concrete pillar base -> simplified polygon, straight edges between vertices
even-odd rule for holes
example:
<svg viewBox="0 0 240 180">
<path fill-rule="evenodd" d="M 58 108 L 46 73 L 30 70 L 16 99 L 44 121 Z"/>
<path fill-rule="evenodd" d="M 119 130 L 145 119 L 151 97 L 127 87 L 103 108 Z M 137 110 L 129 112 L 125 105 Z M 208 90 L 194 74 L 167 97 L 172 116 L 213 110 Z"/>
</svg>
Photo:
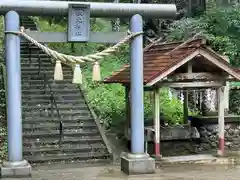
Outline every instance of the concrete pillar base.
<svg viewBox="0 0 240 180">
<path fill-rule="evenodd" d="M 22 160 L 24 161 L 12 162 L 7 161 L 3 162 L 2 167 L 0 169 L 1 174 L 1 178 L 9 178 L 26 177 L 31 177 L 31 173 L 32 169 L 31 165 L 26 160 Z"/>
<path fill-rule="evenodd" d="M 121 158 L 121 171 L 129 175 L 144 174 L 154 174 L 155 172 L 155 160 L 152 158 L 147 154 L 136 154 L 124 153 Z"/>
</svg>

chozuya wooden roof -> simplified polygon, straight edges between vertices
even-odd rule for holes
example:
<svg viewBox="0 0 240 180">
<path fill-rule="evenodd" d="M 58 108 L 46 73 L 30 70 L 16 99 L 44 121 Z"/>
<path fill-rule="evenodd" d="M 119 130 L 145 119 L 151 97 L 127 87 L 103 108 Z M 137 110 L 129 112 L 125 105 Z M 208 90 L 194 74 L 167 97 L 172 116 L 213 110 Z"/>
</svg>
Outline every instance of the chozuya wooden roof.
<svg viewBox="0 0 240 180">
<path fill-rule="evenodd" d="M 209 63 L 213 64 L 217 69 L 226 72 L 236 80 L 240 80 L 240 73 L 239 69 L 234 68 L 228 63 L 224 57 L 218 54 L 207 46 L 206 41 L 202 39 L 196 39 L 184 44 L 181 42 L 163 44 L 159 45 L 155 45 L 144 51 L 144 85 L 151 86 L 160 81 L 188 62 L 192 60 L 197 57 L 200 57 Z M 130 64 L 125 65 L 119 70 L 113 73 L 111 76 L 104 79 L 104 83 L 113 83 L 130 84 Z M 200 69 L 205 67 L 201 63 L 202 59 L 198 59 L 197 67 L 199 63 Z"/>
</svg>

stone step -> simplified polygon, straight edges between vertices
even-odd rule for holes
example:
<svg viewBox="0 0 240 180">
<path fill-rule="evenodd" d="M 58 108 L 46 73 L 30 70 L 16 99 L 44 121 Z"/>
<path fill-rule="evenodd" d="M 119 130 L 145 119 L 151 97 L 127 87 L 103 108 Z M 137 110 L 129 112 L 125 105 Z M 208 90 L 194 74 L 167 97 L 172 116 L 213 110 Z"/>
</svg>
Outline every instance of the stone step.
<svg viewBox="0 0 240 180">
<path fill-rule="evenodd" d="M 51 154 L 67 153 L 90 152 L 100 152 L 105 153 L 107 149 L 103 143 L 95 143 L 91 144 L 65 144 L 61 145 L 61 147 L 54 145 L 47 147 L 44 146 L 40 147 L 24 147 L 23 150 L 24 155 L 30 155 L 34 153 L 35 157 L 37 153 L 38 154 L 46 154 L 46 153 L 50 155 Z"/>
<path fill-rule="evenodd" d="M 36 24 L 31 21 L 33 20 L 25 19 L 22 20 L 21 18 L 21 25 L 25 25 L 27 26 L 26 27 L 30 25 L 33 26 L 37 27 L 36 26 Z M 24 26 L 24 27 L 25 27 L 25 26 Z"/>
<path fill-rule="evenodd" d="M 25 57 L 40 58 L 38 57 L 42 58 L 46 58 L 46 56 L 49 60 L 50 58 L 50 56 L 49 56 L 43 52 L 43 51 L 38 48 L 31 46 L 31 44 L 28 48 L 28 45 L 25 45 L 25 47 L 20 47 L 20 57 L 24 58 Z M 32 56 L 33 55 L 35 56 Z"/>
<path fill-rule="evenodd" d="M 22 75 L 27 75 L 32 74 L 30 75 L 37 76 L 35 75 L 39 76 L 39 72 L 41 77 L 42 76 L 45 74 L 48 76 L 52 76 L 54 73 L 54 69 L 55 67 L 53 65 L 49 66 L 39 66 L 41 67 L 36 66 L 34 67 L 29 64 L 28 68 L 27 66 L 26 66 L 21 68 Z M 62 68 L 63 72 L 63 75 L 66 76 L 73 76 L 73 71 L 69 68 Z"/>
<path fill-rule="evenodd" d="M 36 26 L 32 24 L 33 25 L 27 24 L 27 25 L 23 23 L 22 25 L 23 25 L 26 30 L 30 29 L 30 31 L 37 31 L 37 30 Z"/>
<path fill-rule="evenodd" d="M 28 112 L 28 110 L 32 110 L 32 114 L 33 113 L 35 112 L 33 111 L 40 112 L 44 113 L 44 111 L 48 111 L 50 112 L 51 107 L 51 103 L 53 103 L 55 110 L 55 102 L 51 102 L 50 97 L 49 98 L 49 99 L 48 104 L 41 104 L 29 105 L 28 103 L 24 103 L 22 106 L 24 112 Z M 77 102 L 74 104 L 68 104 L 67 106 L 62 103 L 56 103 L 58 109 L 62 111 L 60 112 L 71 112 L 73 113 L 79 110 L 83 112 L 88 106 L 84 103 L 77 103 Z M 55 100 L 56 100 L 61 97 L 58 96 L 54 96 Z M 34 100 L 38 102 L 38 99 L 36 98 L 32 98 L 32 100 Z M 46 97 L 43 99 L 47 100 L 48 98 Z M 79 99 L 81 99 L 80 96 Z M 25 101 L 27 99 L 26 97 Z"/>
<path fill-rule="evenodd" d="M 31 114 L 32 114 L 43 117 L 51 117 L 55 116 L 58 117 L 57 110 L 56 111 L 55 106 L 53 106 L 53 110 L 52 111 L 50 107 L 48 108 L 38 108 L 40 109 L 34 108 L 28 108 L 30 109 L 24 108 L 22 110 L 23 114 L 26 115 L 25 117 Z M 89 111 L 87 107 L 84 107 L 80 108 L 58 108 L 60 118 L 63 115 L 69 115 L 69 113 L 72 113 L 73 115 L 82 114 L 80 115 L 84 116 L 89 114 L 88 110 Z"/>
<path fill-rule="evenodd" d="M 39 52 L 45 54 L 40 48 L 32 44 L 24 43 L 26 44 L 21 44 L 20 46 L 20 50 L 21 54 L 23 52 L 28 52 L 29 50 L 37 53 Z"/>
<path fill-rule="evenodd" d="M 54 65 L 56 64 L 52 62 L 51 59 L 47 58 L 48 57 L 42 58 L 40 58 L 40 61 L 38 57 L 32 58 L 34 57 L 28 56 L 24 57 L 19 58 L 21 59 L 21 63 L 30 63 L 28 64 L 34 63 L 49 64 L 54 64 Z"/>
<path fill-rule="evenodd" d="M 52 131 L 44 130 L 40 130 L 42 131 L 32 132 L 23 132 L 23 137 L 26 138 L 42 138 L 46 137 L 48 138 L 59 137 L 60 135 L 60 134 L 59 130 L 50 130 Z M 92 131 L 88 130 L 79 131 L 81 130 L 72 130 L 64 129 L 63 132 L 63 138 L 68 137 L 73 137 L 90 136 L 99 135 L 99 131 L 95 129 Z"/>
<path fill-rule="evenodd" d="M 34 75 L 38 75 L 39 77 L 39 72 L 42 77 L 43 77 L 44 74 L 51 76 L 54 72 L 55 65 L 47 65 L 45 66 L 44 64 L 39 67 L 40 66 L 32 66 L 30 62 L 28 66 L 22 66 L 21 69 L 22 74 L 30 74 L 30 73 Z M 69 67 L 64 67 L 62 68 L 64 76 L 69 75 L 73 76 L 73 72 L 71 68 Z"/>
<path fill-rule="evenodd" d="M 30 80 L 34 81 L 32 80 L 39 80 L 43 79 L 42 75 L 44 74 L 42 73 L 46 73 L 45 74 L 48 78 L 52 78 L 53 79 L 54 74 L 54 70 L 50 71 L 46 71 L 44 72 L 44 70 L 40 70 L 40 72 L 37 70 L 35 71 L 22 71 L 21 74 L 22 79 Z M 72 72 L 69 72 L 63 71 L 63 79 L 66 80 L 72 80 L 73 77 Z M 39 73 L 40 73 L 40 77 L 39 78 Z"/>
<path fill-rule="evenodd" d="M 23 141 L 23 145 L 27 147 L 31 147 L 33 145 L 38 147 L 45 146 L 58 145 L 59 143 L 59 137 L 58 139 L 54 138 L 40 138 L 32 139 L 34 138 L 28 139 L 24 138 Z M 70 144 L 68 143 L 75 144 L 82 144 L 89 143 L 89 144 L 98 142 L 102 142 L 102 139 L 100 135 L 96 135 L 94 136 L 84 136 L 80 138 L 72 137 L 66 137 L 61 140 L 61 144 Z"/>
<path fill-rule="evenodd" d="M 73 94 L 75 93 L 69 94 L 56 94 L 55 92 L 54 97 L 54 99 L 57 100 L 78 100 L 83 98 L 81 94 L 80 93 L 76 94 L 77 93 Z M 39 99 L 50 100 L 51 100 L 51 98 L 50 94 L 45 94 L 47 95 L 43 94 L 22 94 L 22 99 L 24 99 L 24 101 L 30 100 L 34 100 L 38 101 Z"/>
<path fill-rule="evenodd" d="M 39 58 L 37 57 L 44 58 L 49 57 L 49 56 L 39 49 L 30 47 L 29 49 L 27 46 L 27 44 L 25 48 L 24 46 L 24 48 L 20 47 L 20 54 L 21 56 L 19 57 L 33 57 L 37 58 L 35 57 Z"/>
<path fill-rule="evenodd" d="M 60 153 L 62 154 L 49 155 L 47 154 L 43 156 L 39 155 L 32 155 L 24 156 L 24 158 L 28 160 L 31 163 L 40 163 L 48 161 L 49 162 L 54 161 L 52 162 L 63 161 L 71 161 L 69 162 L 75 161 L 79 161 L 92 160 L 95 162 L 98 160 L 102 161 L 103 159 L 107 159 L 109 158 L 109 154 L 108 153 L 90 152 L 84 152 L 80 153 Z"/>
<path fill-rule="evenodd" d="M 82 99 L 82 95 L 80 93 L 76 93 L 60 94 L 54 93 L 55 96 L 54 96 L 56 100 L 58 99 L 62 99 L 66 100 L 65 99 L 69 100 L 78 99 Z M 48 100 L 51 96 L 50 94 L 22 94 L 22 99 L 33 99 L 37 100 L 40 99 L 44 99 Z"/>
<path fill-rule="evenodd" d="M 80 90 L 75 88 L 73 89 L 74 88 L 69 89 L 67 88 L 61 89 L 57 89 L 56 88 L 52 89 L 52 90 L 55 95 L 60 94 L 66 94 L 70 93 L 68 94 L 72 93 L 72 94 L 74 93 L 79 94 L 80 92 Z M 43 94 L 45 93 L 45 89 L 36 89 L 30 88 L 32 89 L 22 89 L 22 93 L 24 94 L 25 93 L 29 95 L 32 94 L 30 95 L 35 94 Z M 48 92 L 47 88 L 46 91 L 47 92 Z"/>
<path fill-rule="evenodd" d="M 40 57 L 38 56 L 34 56 L 24 55 L 26 56 L 21 55 L 20 60 L 21 58 L 21 63 L 34 63 L 47 64 L 51 64 L 55 66 L 55 62 L 54 64 L 55 61 L 52 61 L 49 57 L 45 56 Z"/>
<path fill-rule="evenodd" d="M 32 125 L 27 124 L 29 125 L 24 124 L 23 129 L 24 132 L 27 133 L 42 132 L 46 132 L 59 131 L 60 129 L 60 122 L 57 126 L 55 123 L 55 127 L 53 126 L 49 126 L 49 128 L 47 122 L 45 126 L 37 127 L 32 124 Z M 67 124 L 63 124 L 63 129 L 62 127 L 63 132 L 70 132 L 68 131 L 75 132 L 97 132 L 98 130 L 96 126 L 97 125 L 85 126 L 78 126 L 75 124 L 71 125 Z"/>
<path fill-rule="evenodd" d="M 20 65 L 23 67 L 29 67 L 31 63 L 32 64 L 39 64 L 39 62 L 38 58 L 24 57 L 26 58 L 21 58 L 21 64 L 23 64 L 26 66 Z M 42 65 L 44 64 L 52 66 L 56 66 L 54 65 L 56 64 L 47 58 L 40 58 L 41 60 L 40 64 Z M 29 65 L 26 65 L 27 64 Z"/>
<path fill-rule="evenodd" d="M 27 26 L 23 28 L 27 29 L 28 26 L 32 26 L 36 28 L 36 24 L 34 22 L 33 24 L 33 20 L 31 23 L 29 19 L 27 22 L 24 20 L 23 20 L 21 24 L 23 24 Z"/>
<path fill-rule="evenodd" d="M 31 62 L 35 62 L 38 63 L 40 58 L 40 62 L 43 63 L 43 62 L 47 63 L 51 62 L 49 63 L 52 63 L 56 61 L 52 60 L 50 56 L 44 54 L 36 53 L 35 55 L 31 54 L 31 53 L 34 53 L 32 52 L 25 52 L 24 55 L 22 52 L 20 58 L 22 63 L 23 62 L 27 62 L 25 61 L 29 62 L 27 61 Z M 30 56 L 29 54 L 29 53 L 30 53 Z"/>
<path fill-rule="evenodd" d="M 34 67 L 38 67 L 39 65 L 39 60 L 38 62 L 37 58 L 33 59 L 29 58 L 21 58 L 21 67 L 27 67 L 31 66 L 32 63 L 34 66 Z M 45 60 L 41 60 L 40 64 L 42 68 L 43 67 L 46 66 L 55 67 L 55 63 L 53 63 L 49 60 L 47 59 L 43 59 Z"/>
<path fill-rule="evenodd" d="M 61 115 L 60 119 L 57 117 L 49 118 L 51 117 L 46 118 L 48 117 L 37 117 L 39 118 L 33 117 L 23 117 L 23 124 L 27 124 L 44 123 L 58 123 L 58 125 L 60 121 L 63 121 L 65 123 L 80 123 L 78 124 L 84 123 L 89 121 L 90 122 L 94 122 L 93 117 L 89 115 L 90 116 L 77 115 L 79 116 L 67 116 Z"/>
<path fill-rule="evenodd" d="M 52 129 L 50 128 L 54 129 L 59 128 L 60 121 L 61 120 L 62 120 L 63 124 L 63 127 L 66 128 L 73 129 L 75 127 L 79 128 L 84 127 L 89 128 L 91 127 L 96 128 L 96 125 L 94 121 L 93 120 L 91 121 L 83 121 L 73 122 L 69 121 L 60 119 L 60 120 L 57 121 L 53 122 L 55 121 L 49 122 L 35 122 L 35 125 L 34 123 L 30 123 L 30 124 L 25 122 L 24 120 L 23 123 L 23 128 L 30 129 L 37 128 L 41 129 L 42 128 L 46 128 L 47 125 L 47 128 Z"/>
<path fill-rule="evenodd" d="M 32 64 L 28 64 L 28 67 L 27 65 L 23 66 L 22 65 L 21 63 L 21 71 L 24 72 L 28 72 L 26 71 L 32 72 L 32 71 L 34 72 L 39 70 L 39 67 L 37 63 L 34 63 L 34 65 Z M 40 70 L 49 71 L 54 71 L 54 65 L 52 64 L 50 64 L 46 66 L 45 64 L 41 64 L 40 66 Z"/>
<path fill-rule="evenodd" d="M 49 104 L 51 102 L 50 99 L 39 99 L 38 101 L 30 99 L 31 100 L 26 99 L 22 99 L 22 104 L 24 105 L 26 104 L 30 106 L 30 105 L 33 106 L 40 104 Z M 57 99 L 55 100 L 57 104 L 62 104 L 66 103 L 67 104 L 76 105 L 80 104 L 85 103 L 85 100 L 81 99 L 69 100 Z"/>
<path fill-rule="evenodd" d="M 46 74 L 51 73 L 51 75 L 54 71 L 54 67 L 55 68 L 53 64 L 45 66 L 44 64 L 39 66 L 32 66 L 31 63 L 27 66 L 22 66 L 21 68 L 21 72 L 26 74 L 33 73 L 39 73 L 39 70 L 41 74 L 46 73 Z M 70 75 L 74 74 L 73 73 L 72 69 L 71 68 L 67 68 L 63 67 L 62 70 L 63 70 L 63 74 L 67 74 L 68 73 Z"/>
<path fill-rule="evenodd" d="M 48 81 L 48 85 L 50 85 L 52 89 L 52 90 L 59 89 L 79 89 L 78 85 L 71 83 L 61 83 L 61 81 Z M 44 87 L 44 85 L 42 84 L 31 84 L 29 87 L 29 84 L 22 84 L 22 89 L 31 89 L 29 88 L 38 89 L 43 89 Z M 22 83 L 24 82 L 22 79 Z M 63 81 L 65 81 L 64 79 Z"/>
<path fill-rule="evenodd" d="M 25 22 L 29 22 L 33 23 L 33 20 L 27 16 L 21 16 L 20 19 L 20 21 Z"/>
<path fill-rule="evenodd" d="M 53 116 L 56 116 L 57 118 L 57 112 L 58 111 L 54 110 L 53 115 L 51 115 L 51 110 L 44 110 L 42 111 L 37 111 L 23 112 L 22 116 L 23 116 L 24 120 L 26 117 L 30 117 L 32 116 L 40 118 L 44 118 L 44 117 L 48 119 L 52 117 Z M 62 110 L 58 113 L 60 113 L 60 117 L 65 116 L 63 117 L 73 116 L 84 117 L 82 116 L 91 117 L 91 112 L 90 114 L 89 110 L 72 110 L 70 111 Z"/>
<path fill-rule="evenodd" d="M 30 43 L 27 43 L 23 42 L 25 43 L 22 42 L 20 47 L 22 51 L 23 50 L 27 50 L 26 51 L 30 48 L 31 50 L 34 49 L 41 51 L 38 47 Z"/>
<path fill-rule="evenodd" d="M 23 79 L 22 81 L 22 85 L 42 85 L 46 83 L 43 79 L 33 79 L 35 80 L 31 79 Z M 68 84 L 72 84 L 72 79 L 65 79 L 61 81 L 57 81 L 53 80 L 53 77 L 49 77 L 47 83 L 49 84 L 64 85 Z"/>
<path fill-rule="evenodd" d="M 51 58 L 51 57 L 46 54 L 41 54 L 39 53 L 33 54 L 33 51 L 31 54 L 31 51 L 29 56 L 29 53 L 25 52 L 27 53 L 22 54 L 24 53 L 21 53 L 21 56 L 20 56 L 23 61 L 25 57 L 26 59 L 30 57 L 32 58 L 30 59 L 35 59 L 42 58 L 40 59 L 44 61 L 45 60 L 49 60 L 50 62 Z"/>
<path fill-rule="evenodd" d="M 71 90 L 75 92 L 79 92 L 78 93 L 80 92 L 79 86 L 78 88 L 75 84 L 70 83 L 68 84 L 60 85 L 52 83 L 50 84 L 48 84 L 51 88 L 53 92 L 61 92 L 65 90 L 67 91 Z M 46 87 L 42 84 L 35 84 L 37 85 L 33 84 L 35 85 L 22 85 L 22 90 L 27 91 L 27 90 L 30 91 L 38 90 L 39 91 L 45 91 L 45 88 L 48 88 Z"/>
<path fill-rule="evenodd" d="M 33 68 L 31 69 L 35 68 L 38 68 L 39 67 L 39 63 L 38 62 L 36 63 L 37 62 L 27 63 L 21 62 L 21 68 L 23 71 L 24 68 L 28 69 L 26 68 Z M 43 62 L 45 63 L 41 63 L 41 68 L 45 69 L 46 68 L 54 68 L 55 66 L 55 64 L 50 62 Z"/>
<path fill-rule="evenodd" d="M 73 84 L 72 81 L 73 76 L 72 75 L 64 74 L 63 78 L 64 79 L 59 81 L 53 80 L 54 76 L 54 73 L 44 74 L 46 75 L 46 79 L 44 81 L 43 73 L 43 72 L 38 75 L 38 73 L 34 73 L 24 74 L 21 75 L 22 81 L 22 85 L 41 85 L 43 86 L 44 84 L 51 85 L 57 84 L 55 85 L 62 84 Z"/>
<path fill-rule="evenodd" d="M 78 109 L 87 108 L 88 106 L 84 103 L 75 105 L 63 103 L 62 104 L 58 104 L 56 103 L 58 107 L 58 109 L 62 109 L 63 110 L 71 108 L 74 109 Z M 22 109 L 47 109 L 51 108 L 52 103 L 51 105 L 51 103 L 47 104 L 40 104 L 32 106 L 30 105 L 24 105 L 23 104 Z"/>
</svg>

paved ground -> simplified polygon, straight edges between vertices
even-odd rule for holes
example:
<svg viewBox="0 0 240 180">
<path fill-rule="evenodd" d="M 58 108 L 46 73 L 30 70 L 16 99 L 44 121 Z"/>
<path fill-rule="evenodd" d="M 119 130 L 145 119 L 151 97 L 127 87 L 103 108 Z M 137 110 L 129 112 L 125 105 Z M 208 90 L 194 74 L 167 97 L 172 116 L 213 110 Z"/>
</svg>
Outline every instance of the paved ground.
<svg viewBox="0 0 240 180">
<path fill-rule="evenodd" d="M 50 164 L 48 167 L 38 168 L 34 168 L 32 180 L 107 180 L 105 179 L 112 180 L 140 180 L 138 179 L 145 180 L 240 180 L 240 166 L 212 166 L 214 165 L 206 166 L 197 165 L 191 164 L 193 165 L 183 165 L 164 167 L 158 168 L 156 174 L 152 175 L 130 176 L 132 177 L 127 176 L 120 172 L 119 166 L 107 166 L 89 167 L 79 168 L 79 165 L 60 165 L 57 167 L 52 167 Z M 27 180 L 27 178 L 23 178 L 25 179 L 20 180 Z"/>
</svg>

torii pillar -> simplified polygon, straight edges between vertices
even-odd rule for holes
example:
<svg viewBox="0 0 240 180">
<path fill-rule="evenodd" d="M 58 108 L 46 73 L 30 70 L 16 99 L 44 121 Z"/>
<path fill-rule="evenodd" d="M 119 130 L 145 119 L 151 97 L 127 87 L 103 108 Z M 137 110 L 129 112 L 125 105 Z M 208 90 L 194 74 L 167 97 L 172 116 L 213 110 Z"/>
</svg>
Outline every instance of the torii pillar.
<svg viewBox="0 0 240 180">
<path fill-rule="evenodd" d="M 5 52 L 7 72 L 7 122 L 8 130 L 7 128 L 8 136 L 8 160 L 3 163 L 1 169 L 1 178 L 10 177 L 27 177 L 31 176 L 31 167 L 27 160 L 23 160 L 22 145 L 22 125 L 21 92 L 21 75 L 20 52 L 20 36 L 11 33 L 7 33 L 5 37 Z M 20 31 L 20 22 L 18 13 L 14 11 L 9 11 L 5 16 L 5 31 Z"/>
<path fill-rule="evenodd" d="M 137 174 L 146 174 L 155 173 L 155 160 L 145 153 L 144 148 L 144 102 L 143 91 L 144 93 L 143 84 L 143 35 L 138 35 L 140 36 L 135 37 L 131 43 L 131 82 L 130 86 L 131 90 L 130 92 L 131 112 L 131 153 L 127 153 L 122 156 L 121 161 L 121 170 L 125 173 L 130 175 Z M 139 14 L 132 16 L 130 23 L 130 28 L 132 32 L 143 32 L 143 27 L 142 18 Z"/>
</svg>

